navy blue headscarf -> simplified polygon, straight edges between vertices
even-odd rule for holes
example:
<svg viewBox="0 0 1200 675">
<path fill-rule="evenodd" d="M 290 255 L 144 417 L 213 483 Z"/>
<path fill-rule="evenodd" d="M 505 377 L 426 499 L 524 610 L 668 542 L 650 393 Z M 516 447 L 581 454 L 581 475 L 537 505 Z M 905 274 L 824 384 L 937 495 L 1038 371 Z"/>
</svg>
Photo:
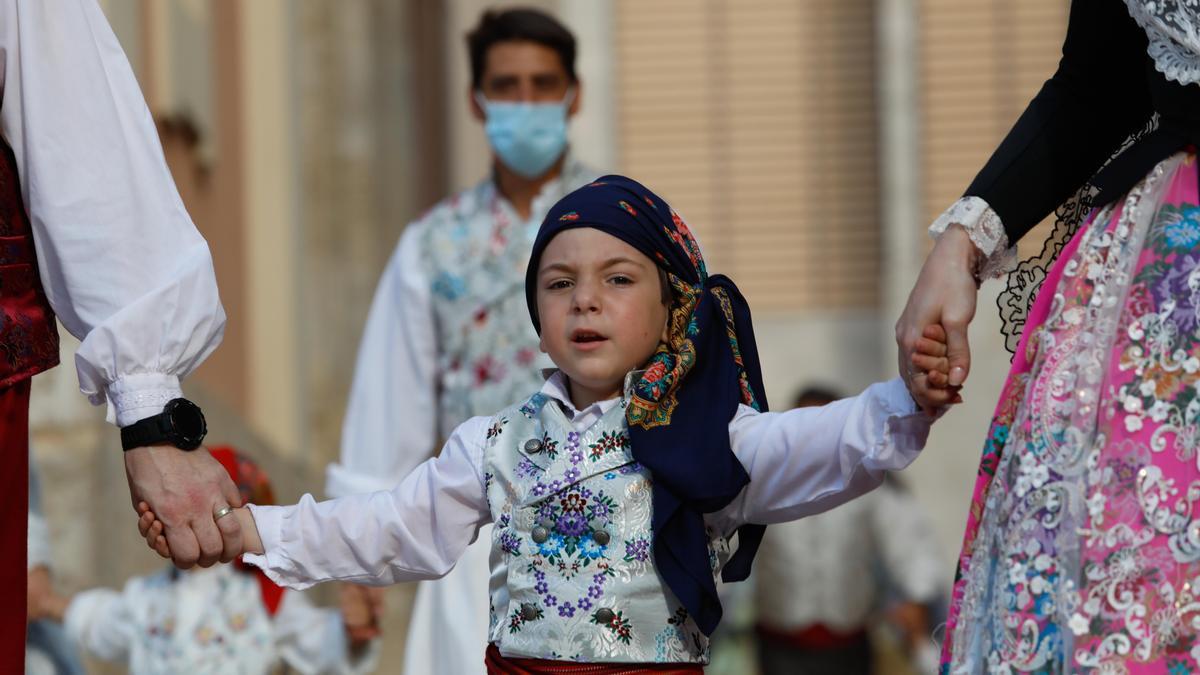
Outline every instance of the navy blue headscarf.
<svg viewBox="0 0 1200 675">
<path fill-rule="evenodd" d="M 608 175 L 569 194 L 552 208 L 542 224 L 534 244 L 526 276 L 526 296 L 532 320 L 540 335 L 540 324 L 536 310 L 537 273 L 541 255 L 552 238 L 566 229 L 592 227 L 626 242 L 652 260 L 666 273 L 672 288 L 668 341 L 660 344 L 632 392 L 626 412 L 633 455 L 652 475 L 654 553 L 656 566 L 668 586 L 706 634 L 713 633 L 723 613 L 711 570 L 703 515 L 726 507 L 749 482 L 749 476 L 730 448 L 728 426 L 741 402 L 765 412 L 767 407 L 748 305 L 732 281 L 723 275 L 708 276 L 699 247 L 687 226 L 666 202 L 638 182 L 623 176 Z M 745 580 L 766 527 L 747 524 L 738 529 L 738 549 L 723 569 L 723 581 Z"/>
</svg>

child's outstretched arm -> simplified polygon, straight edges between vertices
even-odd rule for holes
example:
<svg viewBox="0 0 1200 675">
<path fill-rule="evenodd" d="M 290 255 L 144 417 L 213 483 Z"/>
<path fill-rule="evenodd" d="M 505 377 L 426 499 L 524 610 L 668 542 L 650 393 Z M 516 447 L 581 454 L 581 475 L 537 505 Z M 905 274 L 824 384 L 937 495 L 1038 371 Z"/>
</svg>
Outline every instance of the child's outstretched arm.
<svg viewBox="0 0 1200 675">
<path fill-rule="evenodd" d="M 750 476 L 750 482 L 734 502 L 717 515 L 725 532 L 743 523 L 771 524 L 822 512 L 872 490 L 882 482 L 885 472 L 905 468 L 923 449 L 933 418 L 919 409 L 899 378 L 873 385 L 860 395 L 818 407 L 798 408 L 784 412 L 758 413 L 743 405 L 729 425 L 731 447 Z"/>
<path fill-rule="evenodd" d="M 437 578 L 447 574 L 490 516 L 485 493 L 482 463 L 489 418 L 481 417 L 468 420 L 454 431 L 439 456 L 422 464 L 392 490 L 317 502 L 308 494 L 293 506 L 250 506 L 234 511 L 252 531 L 244 561 L 259 567 L 276 583 L 300 590 L 321 582 L 337 580 L 376 585 Z M 139 526 L 151 547 L 163 556 L 170 553 L 151 514 L 142 516 Z"/>
</svg>

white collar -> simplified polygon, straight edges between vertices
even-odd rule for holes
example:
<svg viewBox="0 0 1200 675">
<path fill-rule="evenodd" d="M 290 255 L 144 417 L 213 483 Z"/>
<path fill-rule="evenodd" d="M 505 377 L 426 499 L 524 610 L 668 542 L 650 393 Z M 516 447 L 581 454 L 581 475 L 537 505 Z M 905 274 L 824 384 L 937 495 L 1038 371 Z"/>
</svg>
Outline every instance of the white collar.
<svg viewBox="0 0 1200 675">
<path fill-rule="evenodd" d="M 573 418 L 581 414 L 595 411 L 598 417 L 605 414 L 623 398 L 619 396 L 600 401 L 596 401 L 583 410 L 577 410 L 570 396 L 568 379 L 562 371 L 556 368 L 542 370 L 542 374 L 545 380 L 540 392 L 549 398 L 558 402 L 568 417 Z M 639 369 L 626 373 L 623 385 L 623 390 L 627 398 L 634 382 L 646 371 Z"/>
</svg>

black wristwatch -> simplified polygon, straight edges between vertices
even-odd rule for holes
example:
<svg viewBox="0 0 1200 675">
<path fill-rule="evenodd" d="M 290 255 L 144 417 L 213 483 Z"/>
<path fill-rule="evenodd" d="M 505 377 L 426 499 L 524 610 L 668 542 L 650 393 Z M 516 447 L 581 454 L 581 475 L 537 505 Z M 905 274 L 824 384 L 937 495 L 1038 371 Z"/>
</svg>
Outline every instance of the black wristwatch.
<svg viewBox="0 0 1200 675">
<path fill-rule="evenodd" d="M 200 408 L 185 398 L 176 398 L 166 404 L 162 413 L 141 420 L 121 429 L 122 446 L 125 451 L 144 446 L 159 444 L 170 444 L 182 450 L 190 451 L 199 447 L 207 431 L 206 420 Z"/>
</svg>

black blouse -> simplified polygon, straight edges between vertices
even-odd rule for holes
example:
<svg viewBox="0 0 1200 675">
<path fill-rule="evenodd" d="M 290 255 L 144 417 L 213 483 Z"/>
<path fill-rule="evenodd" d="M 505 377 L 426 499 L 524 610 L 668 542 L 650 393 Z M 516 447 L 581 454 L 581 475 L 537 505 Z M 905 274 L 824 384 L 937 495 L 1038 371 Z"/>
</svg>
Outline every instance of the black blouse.
<svg viewBox="0 0 1200 675">
<path fill-rule="evenodd" d="M 1200 96 L 1200 87 L 1169 83 L 1157 72 L 1147 53 L 1147 36 L 1129 14 L 1122 0 L 1074 0 L 1071 6 L 1067 33 L 1058 69 L 1044 85 L 964 194 L 982 198 L 1000 216 L 1010 243 L 1014 243 L 1088 181 L 1129 136 L 1145 127 L 1162 98 L 1170 98 L 1172 90 Z M 1116 178 L 1107 170 L 1109 187 L 1128 189 L 1153 165 L 1153 161 L 1129 182 L 1132 166 L 1127 162 Z M 1171 152 L 1161 148 L 1164 158 Z M 1172 150 L 1186 143 L 1178 141 Z"/>
</svg>

